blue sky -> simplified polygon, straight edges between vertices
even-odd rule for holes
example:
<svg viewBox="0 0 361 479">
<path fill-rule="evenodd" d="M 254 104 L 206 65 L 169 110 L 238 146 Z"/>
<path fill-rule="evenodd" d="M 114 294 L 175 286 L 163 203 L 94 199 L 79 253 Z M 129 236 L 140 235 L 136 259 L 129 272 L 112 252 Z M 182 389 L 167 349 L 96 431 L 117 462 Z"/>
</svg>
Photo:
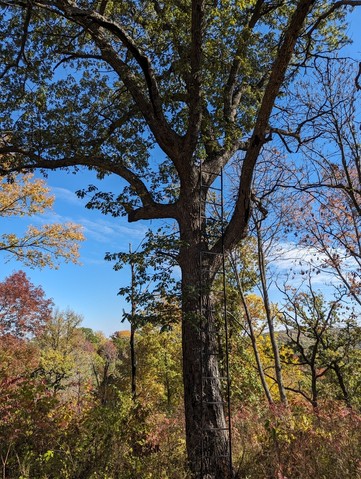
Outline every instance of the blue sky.
<svg viewBox="0 0 361 479">
<path fill-rule="evenodd" d="M 24 270 L 35 285 L 41 285 L 48 297 L 53 298 L 55 305 L 61 309 L 70 308 L 84 317 L 83 325 L 104 332 L 107 336 L 120 329 L 128 328 L 127 323 L 121 323 L 122 311 L 129 308 L 123 299 L 116 294 L 120 287 L 129 284 L 130 278 L 129 267 L 117 272 L 112 269 L 112 264 L 103 260 L 106 252 L 128 251 L 130 242 L 136 250 L 151 222 L 141 222 L 129 224 L 125 218 L 113 218 L 85 208 L 85 202 L 76 198 L 75 191 L 97 181 L 93 173 L 84 171 L 75 175 L 62 172 L 49 172 L 47 183 L 56 198 L 53 212 L 43 217 L 31 218 L 18 218 L 0 222 L 0 233 L 13 231 L 18 232 L 25 229 L 28 223 L 46 222 L 59 222 L 72 221 L 83 226 L 86 240 L 81 247 L 81 265 L 64 264 L 57 270 L 46 268 L 42 270 L 25 268 L 22 264 L 13 260 L 4 264 L 5 254 L 1 258 L 0 281 L 13 272 L 20 269 Z M 344 53 L 359 58 L 361 50 L 361 33 L 359 27 L 361 20 L 361 9 L 351 15 L 350 33 L 354 40 L 354 44 L 346 49 Z M 119 191 L 121 179 L 109 177 L 101 183 L 103 191 Z"/>
<path fill-rule="evenodd" d="M 124 329 L 128 326 L 121 323 L 122 310 L 128 306 L 121 297 L 117 296 L 119 288 L 128 284 L 130 276 L 128 268 L 118 272 L 113 271 L 111 263 L 104 261 L 105 252 L 127 251 L 130 243 L 136 248 L 142 240 L 147 229 L 147 224 L 143 222 L 129 224 L 125 218 L 113 218 L 92 210 L 84 208 L 85 200 L 79 200 L 75 194 L 76 190 L 98 182 L 93 173 L 85 171 L 75 175 L 62 172 L 49 172 L 47 183 L 56 199 L 52 211 L 45 215 L 29 218 L 14 218 L 1 222 L 0 232 L 23 232 L 28 224 L 72 221 L 81 225 L 86 238 L 80 249 L 82 265 L 62 264 L 58 270 L 47 268 L 41 270 L 27 268 L 15 260 L 5 262 L 5 253 L 1 259 L 0 281 L 18 269 L 24 270 L 35 285 L 41 285 L 47 296 L 53 298 L 55 305 L 61 309 L 70 308 L 84 317 L 83 325 L 101 331 L 108 335 L 119 329 Z M 119 178 L 108 178 L 102 182 L 105 190 L 119 188 Z"/>
</svg>

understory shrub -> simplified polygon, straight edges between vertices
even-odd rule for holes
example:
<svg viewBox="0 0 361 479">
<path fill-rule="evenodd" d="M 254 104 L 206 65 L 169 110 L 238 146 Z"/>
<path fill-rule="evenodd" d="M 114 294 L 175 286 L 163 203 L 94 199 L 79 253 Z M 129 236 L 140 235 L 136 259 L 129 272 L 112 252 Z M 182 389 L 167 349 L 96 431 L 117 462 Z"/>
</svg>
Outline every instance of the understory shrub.
<svg viewBox="0 0 361 479">
<path fill-rule="evenodd" d="M 361 415 L 335 402 L 325 402 L 316 410 L 309 406 L 301 403 L 296 403 L 287 407 L 266 407 L 261 411 L 256 412 L 245 409 L 237 413 L 234 418 L 235 444 L 237 477 L 251 479 L 357 479 L 361 478 Z"/>
</svg>

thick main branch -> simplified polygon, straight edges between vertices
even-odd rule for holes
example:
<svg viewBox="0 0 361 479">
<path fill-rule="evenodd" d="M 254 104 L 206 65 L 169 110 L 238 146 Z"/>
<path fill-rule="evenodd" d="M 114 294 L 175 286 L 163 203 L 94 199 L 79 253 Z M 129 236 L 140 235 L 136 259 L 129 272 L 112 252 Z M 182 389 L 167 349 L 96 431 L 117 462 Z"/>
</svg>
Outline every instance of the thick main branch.
<svg viewBox="0 0 361 479">
<path fill-rule="evenodd" d="M 119 76 L 129 91 L 155 137 L 159 145 L 165 153 L 172 157 L 176 167 L 179 154 L 183 149 L 184 140 L 169 125 L 163 112 L 163 102 L 159 90 L 155 73 L 150 59 L 127 33 L 125 29 L 119 24 L 94 11 L 81 8 L 73 2 L 65 0 L 49 1 L 36 1 L 36 5 L 42 8 L 48 8 L 52 6 L 58 9 L 60 14 L 66 18 L 83 27 L 92 37 L 96 46 L 100 49 L 103 60 L 108 63 Z M 121 42 L 124 47 L 136 61 L 142 72 L 143 78 L 139 75 L 124 61 L 120 58 L 119 54 L 112 45 L 109 34 L 116 40 Z"/>
<path fill-rule="evenodd" d="M 130 208 L 127 210 L 129 222 L 133 222 L 142 219 L 149 219 L 172 218 L 176 219 L 178 215 L 176 203 L 167 203 L 165 204 L 156 202 L 143 181 L 133 172 L 128 168 L 121 164 L 102 158 L 100 159 L 94 156 L 88 157 L 80 157 L 57 160 L 48 160 L 32 155 L 34 161 L 27 163 L 22 163 L 20 165 L 0 167 L 0 175 L 5 175 L 12 172 L 37 169 L 48 170 L 53 170 L 61 168 L 68 168 L 74 166 L 83 166 L 105 172 L 115 174 L 127 181 L 137 195 L 141 202 L 142 206 L 138 208 Z M 19 148 L 3 147 L 0 150 L 0 155 L 15 153 L 29 156 L 29 153 L 24 151 Z"/>
</svg>

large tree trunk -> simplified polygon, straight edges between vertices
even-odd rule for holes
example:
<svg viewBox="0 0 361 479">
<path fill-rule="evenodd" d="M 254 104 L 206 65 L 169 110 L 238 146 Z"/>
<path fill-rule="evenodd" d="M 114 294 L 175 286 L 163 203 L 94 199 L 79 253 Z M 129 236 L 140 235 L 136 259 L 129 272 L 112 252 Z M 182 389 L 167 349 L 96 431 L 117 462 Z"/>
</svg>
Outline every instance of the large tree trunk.
<svg viewBox="0 0 361 479">
<path fill-rule="evenodd" d="M 186 428 L 187 450 L 190 468 L 195 477 L 203 479 L 227 479 L 231 477 L 228 429 L 225 414 L 225 399 L 222 394 L 222 379 L 219 372 L 217 334 L 210 289 L 201 287 L 200 274 L 201 269 L 200 260 L 200 247 L 190 247 L 185 248 L 181 254 L 183 308 L 183 325 L 182 332 L 183 354 L 183 374 Z M 199 312 L 203 309 L 203 318 Z"/>
</svg>

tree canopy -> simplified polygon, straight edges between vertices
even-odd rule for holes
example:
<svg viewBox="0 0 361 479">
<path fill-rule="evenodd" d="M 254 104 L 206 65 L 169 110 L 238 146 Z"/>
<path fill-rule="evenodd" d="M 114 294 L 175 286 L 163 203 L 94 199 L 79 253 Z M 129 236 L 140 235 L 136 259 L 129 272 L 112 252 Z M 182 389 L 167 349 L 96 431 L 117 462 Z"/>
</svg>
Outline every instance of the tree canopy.
<svg viewBox="0 0 361 479">
<path fill-rule="evenodd" d="M 79 166 L 94 168 L 101 175 L 112 173 L 122 176 L 129 185 L 119 193 L 96 192 L 91 204 L 113 214 L 128 214 L 130 220 L 169 217 L 179 219 L 179 185 L 191 181 L 195 174 L 194 167 L 205 158 L 209 171 L 216 171 L 238 152 L 243 156 L 242 187 L 235 208 L 228 241 L 235 241 L 244 226 L 252 171 L 261 148 L 272 136 L 293 134 L 293 122 L 285 107 L 292 94 L 291 84 L 295 77 L 316 58 L 331 53 L 346 41 L 343 31 L 346 8 L 359 3 L 354 1 L 328 2 L 248 2 L 230 1 L 210 7 L 204 1 L 165 3 L 155 1 L 139 2 L 35 2 L 2 1 L 2 150 L 12 167 L 20 164 L 45 168 Z"/>
</svg>

